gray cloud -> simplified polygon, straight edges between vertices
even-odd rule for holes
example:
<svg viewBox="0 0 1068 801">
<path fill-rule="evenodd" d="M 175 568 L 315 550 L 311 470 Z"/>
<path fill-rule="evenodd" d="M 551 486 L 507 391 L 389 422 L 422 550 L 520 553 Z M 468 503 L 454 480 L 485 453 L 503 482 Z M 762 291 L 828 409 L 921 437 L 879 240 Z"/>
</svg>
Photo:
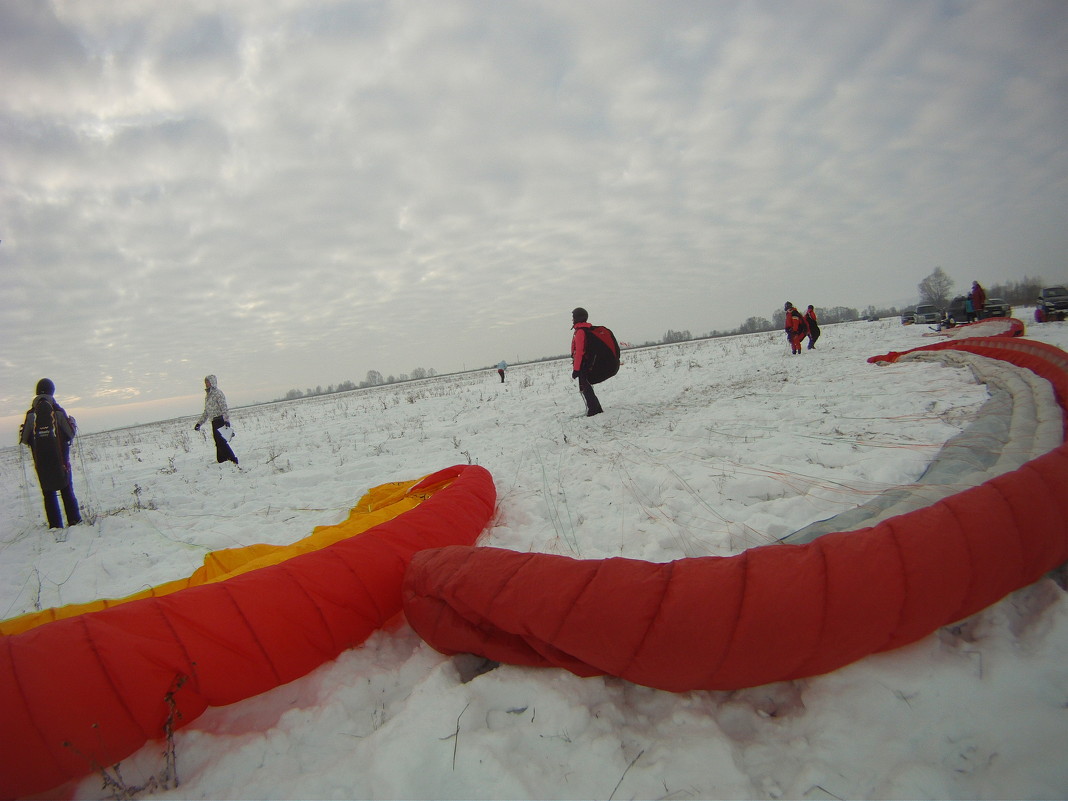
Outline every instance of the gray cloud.
<svg viewBox="0 0 1068 801">
<path fill-rule="evenodd" d="M 0 240 L 5 298 L 0 323 L 9 352 L 0 365 L 0 414 L 16 414 L 39 375 L 50 373 L 87 405 L 187 395 L 205 372 L 217 372 L 239 401 L 270 399 L 290 389 L 427 367 L 444 371 L 566 351 L 570 308 L 580 303 L 627 339 L 644 342 L 671 328 L 702 332 L 771 314 L 784 297 L 819 306 L 897 302 L 938 264 L 962 285 L 1037 275 L 1063 279 L 1068 166 L 1063 133 L 1068 123 L 1068 7 L 1061 3 L 818 3 L 310 2 L 280 3 L 56 3 L 0 6 Z"/>
</svg>

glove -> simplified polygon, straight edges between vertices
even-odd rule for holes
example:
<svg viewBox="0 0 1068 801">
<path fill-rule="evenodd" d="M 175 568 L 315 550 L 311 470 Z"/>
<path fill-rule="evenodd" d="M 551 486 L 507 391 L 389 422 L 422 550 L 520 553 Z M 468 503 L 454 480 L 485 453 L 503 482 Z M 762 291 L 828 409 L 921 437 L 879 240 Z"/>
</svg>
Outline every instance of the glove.
<svg viewBox="0 0 1068 801">
<path fill-rule="evenodd" d="M 574 379 L 578 378 L 580 374 L 578 370 L 573 370 L 571 378 Z"/>
<path fill-rule="evenodd" d="M 195 431 L 199 431 L 201 427 L 201 426 L 199 423 L 195 425 L 194 428 Z"/>
</svg>

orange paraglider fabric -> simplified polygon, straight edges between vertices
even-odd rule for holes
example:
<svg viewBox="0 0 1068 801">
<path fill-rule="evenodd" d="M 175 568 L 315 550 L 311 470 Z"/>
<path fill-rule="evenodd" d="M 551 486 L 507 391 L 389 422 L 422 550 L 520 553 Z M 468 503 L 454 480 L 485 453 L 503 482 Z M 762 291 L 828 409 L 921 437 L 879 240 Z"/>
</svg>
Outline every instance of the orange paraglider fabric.
<svg viewBox="0 0 1068 801">
<path fill-rule="evenodd" d="M 486 548 L 456 547 L 424 551 L 414 557 L 405 577 L 404 610 L 410 624 L 431 646 L 446 654 L 469 652 L 510 664 L 562 667 L 582 676 L 611 675 L 667 691 L 730 690 L 825 673 L 873 653 L 902 646 L 980 610 L 1068 560 L 1068 445 L 1062 445 L 1010 472 L 925 507 L 854 532 L 827 534 L 805 545 L 770 544 L 732 557 L 692 558 L 661 564 L 625 559 L 587 560 Z M 962 349 L 1025 366 L 1052 381 L 1062 410 L 1068 399 L 1068 355 L 1058 349 L 1014 338 L 942 342 L 930 347 Z M 900 353 L 875 358 L 892 362 Z"/>
<path fill-rule="evenodd" d="M 452 481 L 452 476 L 432 484 L 423 479 L 383 484 L 369 490 L 351 510 L 346 521 L 336 525 L 316 527 L 308 537 L 287 545 L 258 544 L 210 552 L 204 558 L 204 564 L 190 576 L 150 588 L 120 599 L 102 599 L 32 612 L 0 622 L 0 635 L 18 634 L 41 624 L 100 610 L 143 598 L 160 597 L 187 588 L 224 580 L 248 571 L 279 563 L 299 554 L 320 549 L 339 541 L 359 534 L 413 508 Z"/>
<path fill-rule="evenodd" d="M 423 548 L 473 543 L 492 515 L 496 495 L 491 475 L 482 467 L 462 465 L 435 473 L 406 490 L 411 495 L 444 485 L 416 506 L 355 536 L 227 579 L 56 620 L 0 640 L 0 797 L 9 798 L 40 793 L 125 758 L 149 740 L 162 738 L 167 724 L 177 727 L 194 720 L 206 707 L 232 703 L 293 680 L 360 643 L 400 612 L 402 575 L 412 555 Z"/>
</svg>

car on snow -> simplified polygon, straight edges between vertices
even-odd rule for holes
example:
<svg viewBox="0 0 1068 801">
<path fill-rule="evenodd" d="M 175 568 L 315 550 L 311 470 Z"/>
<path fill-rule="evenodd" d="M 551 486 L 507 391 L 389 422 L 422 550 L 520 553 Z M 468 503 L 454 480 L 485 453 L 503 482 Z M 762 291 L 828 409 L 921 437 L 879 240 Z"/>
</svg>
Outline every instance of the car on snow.
<svg viewBox="0 0 1068 801">
<path fill-rule="evenodd" d="M 1001 298 L 988 298 L 982 311 L 976 317 L 982 319 L 993 317 L 1009 317 L 1012 313 L 1012 307 Z M 946 319 L 955 325 L 969 322 L 966 308 L 967 297 L 963 296 L 957 296 L 950 301 L 946 311 Z"/>
<path fill-rule="evenodd" d="M 911 309 L 907 309 L 901 313 L 901 324 L 904 325 L 911 324 L 915 322 L 915 311 Z"/>
<path fill-rule="evenodd" d="M 980 315 L 981 318 L 998 317 L 1011 317 L 1013 312 L 1011 305 L 1001 298 L 988 298 Z"/>
<path fill-rule="evenodd" d="M 1035 316 L 1037 321 L 1064 320 L 1068 309 L 1068 289 L 1062 286 L 1055 286 L 1042 289 L 1036 308 Z"/>
<path fill-rule="evenodd" d="M 942 311 L 932 304 L 921 304 L 916 307 L 914 314 L 914 322 L 917 324 L 936 324 L 941 322 L 942 316 Z"/>
<path fill-rule="evenodd" d="M 963 296 L 957 296 L 951 300 L 946 311 L 946 317 L 952 323 L 959 324 L 968 322 L 968 316 L 966 310 L 967 297 Z"/>
</svg>

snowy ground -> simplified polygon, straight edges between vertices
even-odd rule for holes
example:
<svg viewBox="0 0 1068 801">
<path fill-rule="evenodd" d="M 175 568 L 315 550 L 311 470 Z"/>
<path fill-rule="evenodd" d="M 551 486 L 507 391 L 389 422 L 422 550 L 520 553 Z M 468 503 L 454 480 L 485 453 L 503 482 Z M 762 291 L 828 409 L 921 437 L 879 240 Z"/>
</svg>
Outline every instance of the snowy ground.
<svg viewBox="0 0 1068 801">
<path fill-rule="evenodd" d="M 191 430 L 199 407 L 187 419 L 82 437 L 75 448 L 76 488 L 91 524 L 71 529 L 69 541 L 57 543 L 46 529 L 29 455 L 10 447 L 0 453 L 0 618 L 55 605 L 123 595 L 191 573 L 209 550 L 258 542 L 291 543 L 318 525 L 340 522 L 367 488 L 387 481 L 413 479 L 454 463 L 478 463 L 492 471 L 499 507 L 480 544 L 593 558 L 619 556 L 659 561 L 704 555 L 730 555 L 768 542 L 917 478 L 945 441 L 966 426 L 988 394 L 967 370 L 920 363 L 873 367 L 866 357 L 930 343 L 926 329 L 891 320 L 827 326 L 816 350 L 791 357 L 782 333 L 757 334 L 626 352 L 621 374 L 597 389 L 607 413 L 587 420 L 568 365 L 557 361 L 510 369 L 502 385 L 495 370 L 240 410 L 233 413 L 240 468 L 215 464 L 210 436 Z M 1049 577 L 973 617 L 903 649 L 871 657 L 826 676 L 732 692 L 665 693 L 611 678 L 581 679 L 563 671 L 501 666 L 471 679 L 471 658 L 444 658 L 402 624 L 289 685 L 229 707 L 211 710 L 176 735 L 180 788 L 153 794 L 160 798 L 669 798 L 1066 798 L 1068 782 L 1068 595 Z M 139 785 L 161 768 L 160 744 L 150 744 L 121 765 L 127 784 Z M 1028 324 L 1028 335 L 1068 350 L 1068 323 Z M 79 798 L 106 798 L 99 777 L 89 777 L 74 790 Z"/>
</svg>

